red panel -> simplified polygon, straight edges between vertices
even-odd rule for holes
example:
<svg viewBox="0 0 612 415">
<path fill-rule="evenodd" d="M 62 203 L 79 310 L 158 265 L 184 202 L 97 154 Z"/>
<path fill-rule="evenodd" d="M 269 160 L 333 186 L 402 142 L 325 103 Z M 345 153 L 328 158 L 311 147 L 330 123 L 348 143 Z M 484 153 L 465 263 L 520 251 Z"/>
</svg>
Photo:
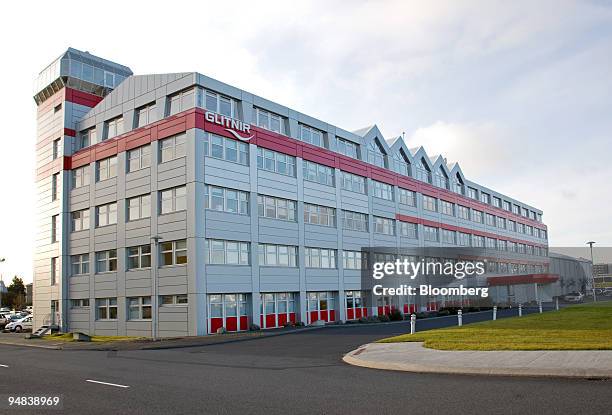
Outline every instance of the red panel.
<svg viewBox="0 0 612 415">
<path fill-rule="evenodd" d="M 336 319 L 335 310 L 330 310 L 329 313 L 329 321 L 336 321 Z"/>
<path fill-rule="evenodd" d="M 64 135 L 74 137 L 76 136 L 76 131 L 74 129 L 64 128 Z"/>
<path fill-rule="evenodd" d="M 290 313 L 289 316 L 291 322 L 294 323 L 296 322 L 296 314 L 294 313 Z"/>
<path fill-rule="evenodd" d="M 320 319 L 327 322 L 328 320 L 329 322 L 328 311 L 326 310 L 322 310 L 321 312 L 320 310 L 320 315 L 319 319 Z"/>
<path fill-rule="evenodd" d="M 386 307 L 385 305 L 385 315 L 389 315 L 391 311 L 391 306 L 387 305 Z"/>
<path fill-rule="evenodd" d="M 264 328 L 263 319 L 263 315 L 260 315 L 260 328 Z"/>
<path fill-rule="evenodd" d="M 287 314 L 283 313 L 282 313 L 278 315 L 278 326 L 280 327 L 284 326 L 287 321 Z"/>
<path fill-rule="evenodd" d="M 559 276 L 555 274 L 526 274 L 522 275 L 517 275 L 494 277 L 487 277 L 487 284 L 490 286 L 510 285 L 525 284 L 532 284 L 537 283 L 542 284 L 553 283 L 559 280 Z"/>
<path fill-rule="evenodd" d="M 317 311 L 311 311 L 310 314 L 310 323 L 312 323 L 318 320 L 319 320 L 319 316 Z"/>
<path fill-rule="evenodd" d="M 266 328 L 272 328 L 277 326 L 276 323 L 276 315 L 274 314 L 270 314 L 266 315 Z"/>
<path fill-rule="evenodd" d="M 65 88 L 65 99 L 66 101 L 81 105 L 90 107 L 90 108 L 94 107 L 103 99 L 102 97 L 84 92 L 69 88 Z"/>
<path fill-rule="evenodd" d="M 237 331 L 238 327 L 237 325 L 238 321 L 237 317 L 226 317 L 226 330 L 232 332 L 233 332 Z"/>
<path fill-rule="evenodd" d="M 403 307 L 403 313 L 405 314 L 409 313 L 409 304 L 404 304 Z"/>
<path fill-rule="evenodd" d="M 239 330 L 247 330 L 248 328 L 248 317 L 246 316 L 240 316 L 240 325 Z"/>
<path fill-rule="evenodd" d="M 355 311 L 355 318 L 358 319 L 362 317 L 364 315 L 362 311 L 362 308 L 356 308 Z"/>
<path fill-rule="evenodd" d="M 366 317 L 368 316 L 368 309 L 367 307 L 363 307 L 362 312 L 363 310 L 363 315 L 361 316 Z"/>
<path fill-rule="evenodd" d="M 217 329 L 221 327 L 223 327 L 223 319 L 221 318 L 211 318 L 210 321 L 210 333 L 216 333 Z"/>
<path fill-rule="evenodd" d="M 353 320 L 355 315 L 354 309 L 350 308 L 348 309 L 347 310 L 347 320 Z"/>
<path fill-rule="evenodd" d="M 383 306 L 379 306 L 377 307 L 378 315 L 383 315 L 384 313 L 384 308 Z"/>
</svg>

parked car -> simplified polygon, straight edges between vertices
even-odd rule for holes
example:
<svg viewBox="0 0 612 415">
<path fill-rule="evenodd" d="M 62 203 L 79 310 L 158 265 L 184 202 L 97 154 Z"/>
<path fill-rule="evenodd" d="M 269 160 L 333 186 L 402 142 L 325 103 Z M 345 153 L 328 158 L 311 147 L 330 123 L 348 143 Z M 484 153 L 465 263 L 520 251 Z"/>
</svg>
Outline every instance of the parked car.
<svg viewBox="0 0 612 415">
<path fill-rule="evenodd" d="M 7 307 L 4 307 L 0 308 L 0 313 L 5 313 L 3 314 L 11 313 L 11 310 Z"/>
<path fill-rule="evenodd" d="M 579 292 L 572 292 L 574 293 L 570 293 L 563 295 L 562 299 L 567 302 L 576 302 L 574 303 L 582 302 L 584 298 L 583 294 Z"/>
<path fill-rule="evenodd" d="M 15 321 L 13 321 L 9 323 L 5 326 L 5 330 L 8 330 L 12 332 L 21 332 L 25 330 L 31 330 L 32 328 L 32 317 L 28 316 Z"/>
<path fill-rule="evenodd" d="M 8 317 L 4 314 L 0 313 L 0 328 L 4 328 L 4 327 L 9 321 Z"/>
<path fill-rule="evenodd" d="M 612 297 L 612 288 L 607 288 L 602 291 L 601 295 L 608 297 Z"/>
</svg>

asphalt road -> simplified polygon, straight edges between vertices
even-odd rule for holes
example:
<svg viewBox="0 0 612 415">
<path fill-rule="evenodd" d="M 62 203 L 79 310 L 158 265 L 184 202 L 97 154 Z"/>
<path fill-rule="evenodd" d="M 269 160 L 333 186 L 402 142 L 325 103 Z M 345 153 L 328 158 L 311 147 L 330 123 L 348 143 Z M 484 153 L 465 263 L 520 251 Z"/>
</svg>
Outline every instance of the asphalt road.
<svg viewBox="0 0 612 415">
<path fill-rule="evenodd" d="M 598 380 L 573 380 L 417 374 L 366 369 L 346 365 L 340 360 L 344 353 L 372 340 L 406 332 L 410 327 L 405 323 L 380 325 L 359 325 L 329 328 L 241 342 L 182 349 L 116 352 L 84 351 L 66 351 L 0 346 L 0 397 L 31 395 L 62 396 L 63 409 L 58 411 L 0 407 L 0 414 L 9 413 L 142 414 L 290 413 L 415 414 L 612 414 L 612 383 Z M 454 317 L 419 321 L 419 329 L 456 324 Z M 464 316 L 464 323 L 490 318 L 490 313 Z"/>
</svg>

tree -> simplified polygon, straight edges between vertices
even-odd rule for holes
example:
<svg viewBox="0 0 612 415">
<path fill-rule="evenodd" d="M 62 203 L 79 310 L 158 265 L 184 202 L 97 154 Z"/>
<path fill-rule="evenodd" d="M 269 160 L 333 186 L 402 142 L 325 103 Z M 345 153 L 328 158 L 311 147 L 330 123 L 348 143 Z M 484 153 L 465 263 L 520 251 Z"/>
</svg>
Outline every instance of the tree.
<svg viewBox="0 0 612 415">
<path fill-rule="evenodd" d="M 3 298 L 3 303 L 7 304 L 17 310 L 22 309 L 25 303 L 25 286 L 22 279 L 15 275 L 11 283 L 7 288 L 7 292 Z"/>
</svg>

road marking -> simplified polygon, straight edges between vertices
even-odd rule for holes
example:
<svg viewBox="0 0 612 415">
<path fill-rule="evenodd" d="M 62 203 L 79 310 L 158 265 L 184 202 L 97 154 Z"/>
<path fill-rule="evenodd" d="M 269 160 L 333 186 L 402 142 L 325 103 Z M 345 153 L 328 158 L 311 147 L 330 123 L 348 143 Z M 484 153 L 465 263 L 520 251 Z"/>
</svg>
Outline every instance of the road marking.
<svg viewBox="0 0 612 415">
<path fill-rule="evenodd" d="M 86 382 L 94 383 L 99 384 L 111 386 L 123 388 L 129 388 L 129 386 L 125 385 L 116 384 L 99 381 L 93 380 L 86 380 Z"/>
<path fill-rule="evenodd" d="M 9 366 L 8 365 L 0 364 L 0 367 L 3 367 L 8 368 Z"/>
</svg>

